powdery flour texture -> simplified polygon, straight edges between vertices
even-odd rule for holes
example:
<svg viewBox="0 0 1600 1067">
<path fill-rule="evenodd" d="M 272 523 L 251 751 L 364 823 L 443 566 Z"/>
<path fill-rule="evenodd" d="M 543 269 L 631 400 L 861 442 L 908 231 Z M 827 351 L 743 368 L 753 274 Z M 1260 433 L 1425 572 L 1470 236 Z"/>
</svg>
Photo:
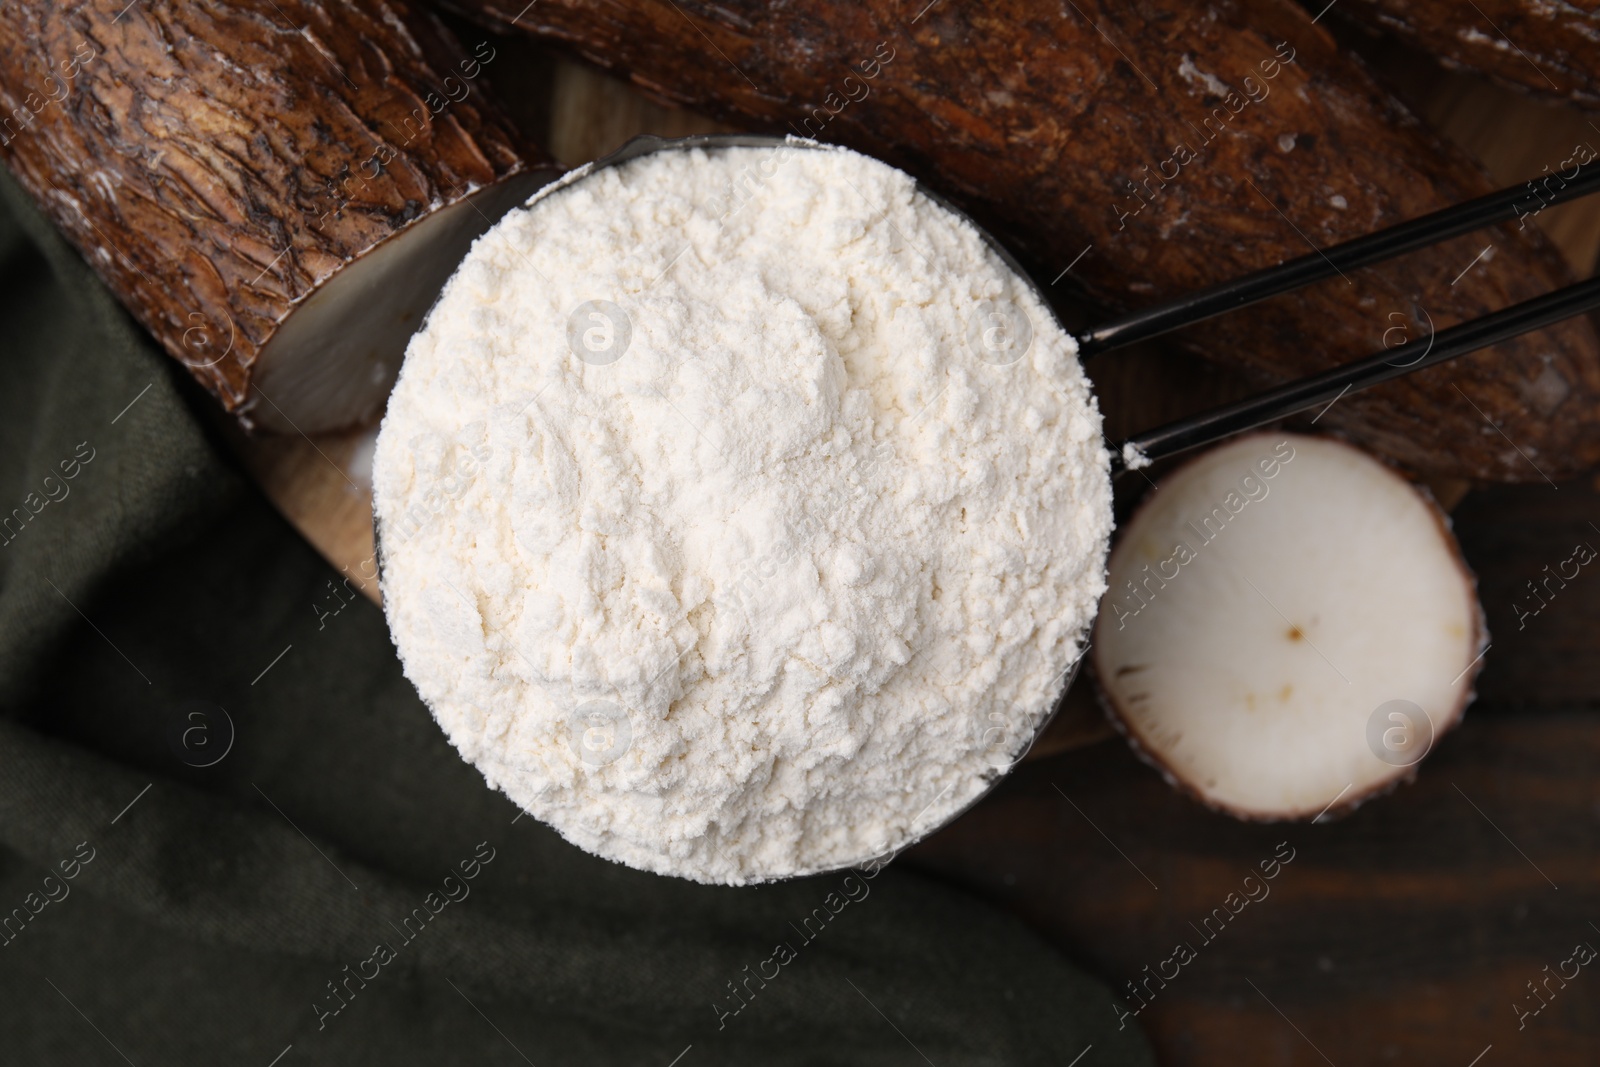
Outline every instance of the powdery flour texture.
<svg viewBox="0 0 1600 1067">
<path fill-rule="evenodd" d="M 635 867 L 707 882 L 740 883 L 834 869 L 892 852 L 969 805 L 1025 747 L 1054 704 L 1101 594 L 1112 507 L 1098 412 L 1069 336 L 972 226 L 921 193 L 904 173 L 853 152 L 789 146 L 661 151 L 580 177 L 514 211 L 476 243 L 410 347 L 380 433 L 373 467 L 387 618 L 407 673 L 460 753 L 517 804 L 583 848 Z"/>
</svg>

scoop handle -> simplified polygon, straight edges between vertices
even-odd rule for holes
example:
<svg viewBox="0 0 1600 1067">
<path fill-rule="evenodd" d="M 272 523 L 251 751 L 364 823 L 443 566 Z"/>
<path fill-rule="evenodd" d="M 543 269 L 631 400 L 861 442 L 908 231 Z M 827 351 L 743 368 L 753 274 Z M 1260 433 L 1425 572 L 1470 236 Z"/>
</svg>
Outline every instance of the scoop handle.
<svg viewBox="0 0 1600 1067">
<path fill-rule="evenodd" d="M 1128 439 L 1111 457 L 1114 474 L 1314 408 L 1330 406 L 1345 395 L 1441 363 L 1600 307 L 1600 277 L 1596 277 L 1439 331 L 1427 340 L 1422 356 L 1408 356 L 1415 343 L 1379 353 L 1217 408 L 1140 433 Z"/>
<path fill-rule="evenodd" d="M 1353 270 L 1379 263 L 1496 224 L 1536 214 L 1543 208 L 1600 192 L 1600 159 L 1576 166 L 1571 174 L 1549 175 L 1482 196 L 1181 296 L 1167 303 L 1133 312 L 1078 334 L 1080 357 L 1084 359 L 1156 337 Z"/>
</svg>

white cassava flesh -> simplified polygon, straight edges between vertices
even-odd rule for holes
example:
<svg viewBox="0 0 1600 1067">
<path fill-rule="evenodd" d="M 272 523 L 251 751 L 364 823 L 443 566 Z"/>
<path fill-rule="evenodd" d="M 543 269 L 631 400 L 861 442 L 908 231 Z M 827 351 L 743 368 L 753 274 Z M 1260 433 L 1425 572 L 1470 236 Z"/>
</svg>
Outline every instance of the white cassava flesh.
<svg viewBox="0 0 1600 1067">
<path fill-rule="evenodd" d="M 1251 820 L 1309 818 L 1329 809 L 1344 810 L 1410 776 L 1433 741 L 1458 722 L 1468 702 L 1486 638 L 1474 583 L 1443 515 L 1432 501 L 1384 465 L 1347 444 L 1327 438 L 1275 433 L 1247 436 L 1212 450 L 1167 476 L 1126 525 L 1109 561 L 1109 584 L 1093 639 L 1096 673 L 1113 718 L 1143 755 L 1178 785 L 1212 806 Z M 1405 710 L 1414 704 L 1427 718 L 1408 725 Z"/>
</svg>

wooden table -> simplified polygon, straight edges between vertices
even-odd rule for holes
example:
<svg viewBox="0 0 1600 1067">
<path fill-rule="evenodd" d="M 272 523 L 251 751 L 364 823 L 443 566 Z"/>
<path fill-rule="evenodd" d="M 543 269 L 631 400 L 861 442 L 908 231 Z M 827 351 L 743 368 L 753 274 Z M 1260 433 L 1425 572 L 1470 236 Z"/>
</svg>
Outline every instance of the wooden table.
<svg viewBox="0 0 1600 1067">
<path fill-rule="evenodd" d="M 1585 572 L 1521 630 L 1511 606 L 1525 583 L 1585 541 L 1600 547 L 1600 492 L 1588 483 L 1480 489 L 1438 484 L 1479 582 L 1494 643 L 1465 725 L 1441 742 L 1416 782 L 1330 825 L 1248 825 L 1214 814 L 1175 793 L 1114 739 L 1082 683 L 1028 764 L 971 813 L 909 854 L 905 861 L 943 874 L 1022 917 L 1065 952 L 1122 992 L 1167 1064 L 1354 1065 L 1393 1062 L 1468 1065 L 1600 1063 L 1600 961 L 1540 987 L 1584 941 L 1600 949 L 1600 573 Z M 1600 122 L 1577 111 L 1533 103 L 1378 42 L 1352 41 L 1444 133 L 1483 160 L 1500 183 L 1518 182 L 1584 140 L 1600 145 Z M 622 84 L 511 40 L 496 46 L 532 54 L 496 67 L 497 90 L 519 104 L 528 131 L 568 164 L 594 159 L 640 131 L 675 136 L 724 128 L 695 115 L 655 106 Z M 318 438 L 235 438 L 242 458 L 281 510 L 335 565 L 356 576 L 371 553 L 370 496 L 360 475 L 368 434 Z M 1239 394 L 1238 381 L 1153 347 L 1095 368 L 1096 383 L 1112 437 Z M 1537 218 L 1580 274 L 1588 275 L 1600 246 L 1600 204 L 1578 203 L 1545 211 Z M 1279 846 L 1294 857 L 1270 884 L 1271 895 L 1224 920 L 1213 912 Z M 1172 949 L 1182 941 L 1197 953 L 1173 978 Z"/>
</svg>

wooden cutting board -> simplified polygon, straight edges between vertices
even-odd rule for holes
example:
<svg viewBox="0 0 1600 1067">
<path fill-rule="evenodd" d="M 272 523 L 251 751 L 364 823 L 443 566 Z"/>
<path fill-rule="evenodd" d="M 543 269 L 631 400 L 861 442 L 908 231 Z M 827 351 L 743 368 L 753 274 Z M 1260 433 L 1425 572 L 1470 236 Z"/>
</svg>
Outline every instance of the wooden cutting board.
<svg viewBox="0 0 1600 1067">
<path fill-rule="evenodd" d="M 1577 109 L 1540 103 L 1465 76 L 1441 73 L 1399 48 L 1360 37 L 1352 42 L 1414 109 L 1443 134 L 1482 160 L 1498 184 L 1508 185 L 1540 174 L 1548 164 L 1566 158 L 1580 141 L 1600 146 L 1600 123 Z M 282 513 L 350 583 L 377 602 L 371 518 L 370 461 L 375 429 L 313 437 L 247 435 L 228 424 L 227 433 L 243 464 Z M 627 84 L 519 40 L 497 39 L 494 45 L 509 56 L 496 66 L 496 89 L 531 135 L 565 165 L 574 166 L 607 154 L 638 133 L 672 137 L 734 129 L 698 115 L 652 102 Z M 1092 371 L 1110 437 L 1115 438 L 1239 396 L 1243 386 L 1225 373 L 1154 345 L 1093 366 Z M 1593 198 L 1542 211 L 1536 219 L 1580 276 L 1588 277 L 1600 252 L 1600 199 Z M 1074 685 L 1060 714 L 1029 756 L 1034 759 L 1100 740 L 1112 733 L 1086 684 Z M 1468 489 L 1462 483 L 1433 484 L 1432 489 L 1451 508 Z"/>
</svg>

